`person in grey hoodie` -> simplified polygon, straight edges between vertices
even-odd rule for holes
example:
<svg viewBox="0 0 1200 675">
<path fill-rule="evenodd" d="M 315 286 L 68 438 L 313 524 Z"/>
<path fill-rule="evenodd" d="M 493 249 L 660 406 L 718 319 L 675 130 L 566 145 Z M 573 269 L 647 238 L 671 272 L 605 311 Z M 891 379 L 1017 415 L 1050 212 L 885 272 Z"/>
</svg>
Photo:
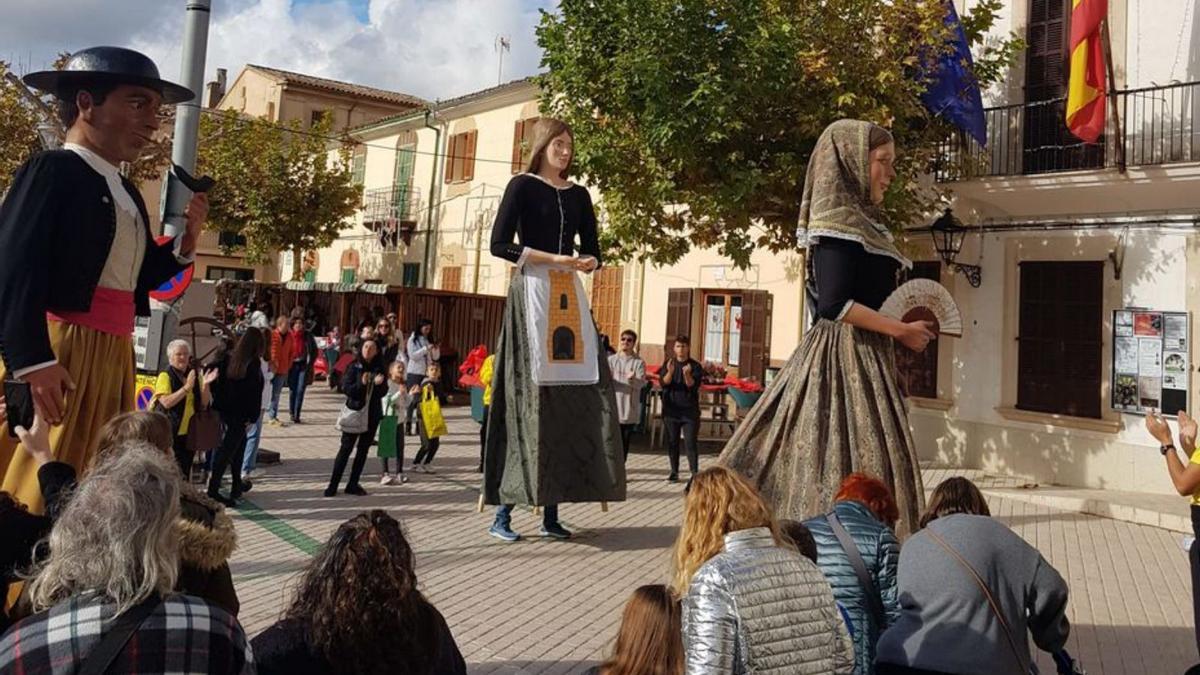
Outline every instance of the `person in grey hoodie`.
<svg viewBox="0 0 1200 675">
<path fill-rule="evenodd" d="M 905 542 L 900 553 L 898 580 L 900 608 L 898 619 L 881 635 L 877 647 L 876 673 L 880 674 L 1027 675 L 1032 672 L 1029 638 L 1042 650 L 1058 654 L 1066 644 L 1070 627 L 1065 613 L 1069 590 L 1063 578 L 1030 544 L 992 517 L 981 492 L 966 478 L 954 477 L 937 486 L 920 521 L 920 530 Z"/>
</svg>

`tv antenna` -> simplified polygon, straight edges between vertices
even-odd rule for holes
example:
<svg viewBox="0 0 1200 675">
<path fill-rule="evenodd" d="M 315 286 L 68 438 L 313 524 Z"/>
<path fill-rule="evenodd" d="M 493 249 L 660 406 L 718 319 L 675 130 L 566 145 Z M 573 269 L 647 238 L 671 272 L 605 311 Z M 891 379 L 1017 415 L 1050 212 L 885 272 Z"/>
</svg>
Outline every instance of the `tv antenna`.
<svg viewBox="0 0 1200 675">
<path fill-rule="evenodd" d="M 494 49 L 498 54 L 499 58 L 498 73 L 498 85 L 503 83 L 503 62 L 505 53 L 511 53 L 511 40 L 509 36 L 503 35 L 497 35 L 494 45 Z"/>
</svg>

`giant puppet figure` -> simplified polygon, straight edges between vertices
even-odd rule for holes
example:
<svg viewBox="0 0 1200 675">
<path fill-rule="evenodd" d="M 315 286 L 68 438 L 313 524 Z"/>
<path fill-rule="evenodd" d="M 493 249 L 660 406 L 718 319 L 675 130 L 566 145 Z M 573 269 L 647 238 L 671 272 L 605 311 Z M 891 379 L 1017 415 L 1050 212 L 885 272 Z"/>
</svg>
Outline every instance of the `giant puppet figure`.
<svg viewBox="0 0 1200 675">
<path fill-rule="evenodd" d="M 499 506 L 490 534 L 508 542 L 520 538 L 510 527 L 513 504 L 544 506 L 542 536 L 564 539 L 571 536 L 558 521 L 558 503 L 624 501 L 626 492 L 622 446 L 612 377 L 577 273 L 592 273 L 600 264 L 596 217 L 588 191 L 567 179 L 573 155 L 573 135 L 562 121 L 544 118 L 537 125 L 528 170 L 510 180 L 497 213 L 491 243 L 492 254 L 518 265 L 510 286 L 499 340 L 485 445 L 483 502 Z"/>
<path fill-rule="evenodd" d="M 196 194 L 188 205 L 186 233 L 162 245 L 155 243 L 147 210 L 136 186 L 120 174 L 118 165 L 135 160 L 159 129 L 159 106 L 192 100 L 194 92 L 161 79 L 153 61 L 138 52 L 114 47 L 94 47 L 73 54 L 62 70 L 31 73 L 23 81 L 58 98 L 58 113 L 67 131 L 64 149 L 35 154 L 17 172 L 0 209 L 0 374 L 29 382 L 37 413 L 53 427 L 50 436 L 55 458 L 83 471 L 96 447 L 101 426 L 115 415 L 134 408 L 134 370 L 132 336 L 135 317 L 149 315 L 148 293 L 190 265 L 197 235 L 207 214 L 207 197 Z M 36 510 L 42 506 L 33 462 L 4 431 L 0 431 L 0 487 Z"/>
<path fill-rule="evenodd" d="M 726 445 L 719 461 L 749 476 L 780 517 L 799 519 L 828 511 L 843 479 L 852 472 L 864 472 L 882 479 L 893 490 L 901 516 L 896 530 L 902 535 L 914 531 L 923 502 L 922 484 L 905 404 L 895 373 L 894 342 L 922 352 L 935 336 L 928 321 L 901 322 L 877 311 L 897 286 L 898 273 L 912 264 L 897 248 L 878 208 L 895 173 L 893 167 L 896 151 L 890 132 L 867 122 L 843 120 L 828 126 L 818 141 L 809 164 L 802 199 L 800 220 L 811 254 L 817 318 L 790 359 Z"/>
</svg>

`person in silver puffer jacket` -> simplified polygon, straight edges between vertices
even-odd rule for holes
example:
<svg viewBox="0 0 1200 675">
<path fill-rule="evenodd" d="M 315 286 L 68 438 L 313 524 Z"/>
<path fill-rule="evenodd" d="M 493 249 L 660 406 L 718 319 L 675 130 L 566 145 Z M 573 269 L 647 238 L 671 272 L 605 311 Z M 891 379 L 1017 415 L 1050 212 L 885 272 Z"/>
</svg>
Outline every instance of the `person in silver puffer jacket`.
<svg viewBox="0 0 1200 675">
<path fill-rule="evenodd" d="M 689 490 L 681 532 L 676 547 L 676 590 L 682 594 L 684 645 L 687 675 L 758 675 L 767 674 L 810 675 L 850 675 L 854 669 L 854 647 L 825 576 L 818 567 L 785 542 L 770 511 L 751 485 L 734 471 L 718 465 L 697 474 Z"/>
</svg>

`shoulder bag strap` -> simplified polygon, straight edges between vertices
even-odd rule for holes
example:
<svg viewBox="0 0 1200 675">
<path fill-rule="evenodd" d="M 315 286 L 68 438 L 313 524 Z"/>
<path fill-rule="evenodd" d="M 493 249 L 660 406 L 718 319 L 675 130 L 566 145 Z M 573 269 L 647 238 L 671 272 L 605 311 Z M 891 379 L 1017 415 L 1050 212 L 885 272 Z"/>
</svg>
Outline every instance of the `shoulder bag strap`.
<svg viewBox="0 0 1200 675">
<path fill-rule="evenodd" d="M 157 595 L 152 595 L 145 600 L 131 608 L 117 618 L 101 640 L 92 650 L 81 665 L 78 675 L 103 675 L 109 668 L 141 625 L 155 610 L 162 601 Z"/>
<path fill-rule="evenodd" d="M 1000 624 L 1012 651 L 1023 672 L 1029 672 L 1030 668 L 1026 657 L 1021 654 L 1008 623 L 1001 612 L 997 602 L 985 582 L 972 565 L 956 550 L 931 529 L 926 526 L 925 530 L 931 538 L 950 554 L 962 567 L 968 571 L 983 593 L 994 615 Z"/>
<path fill-rule="evenodd" d="M 831 528 L 841 547 L 846 554 L 863 591 L 868 609 L 878 628 L 882 630 L 886 624 L 886 616 L 880 595 L 867 569 L 865 562 L 852 538 L 841 523 L 835 512 L 831 512 L 825 515 L 825 519 Z"/>
</svg>

